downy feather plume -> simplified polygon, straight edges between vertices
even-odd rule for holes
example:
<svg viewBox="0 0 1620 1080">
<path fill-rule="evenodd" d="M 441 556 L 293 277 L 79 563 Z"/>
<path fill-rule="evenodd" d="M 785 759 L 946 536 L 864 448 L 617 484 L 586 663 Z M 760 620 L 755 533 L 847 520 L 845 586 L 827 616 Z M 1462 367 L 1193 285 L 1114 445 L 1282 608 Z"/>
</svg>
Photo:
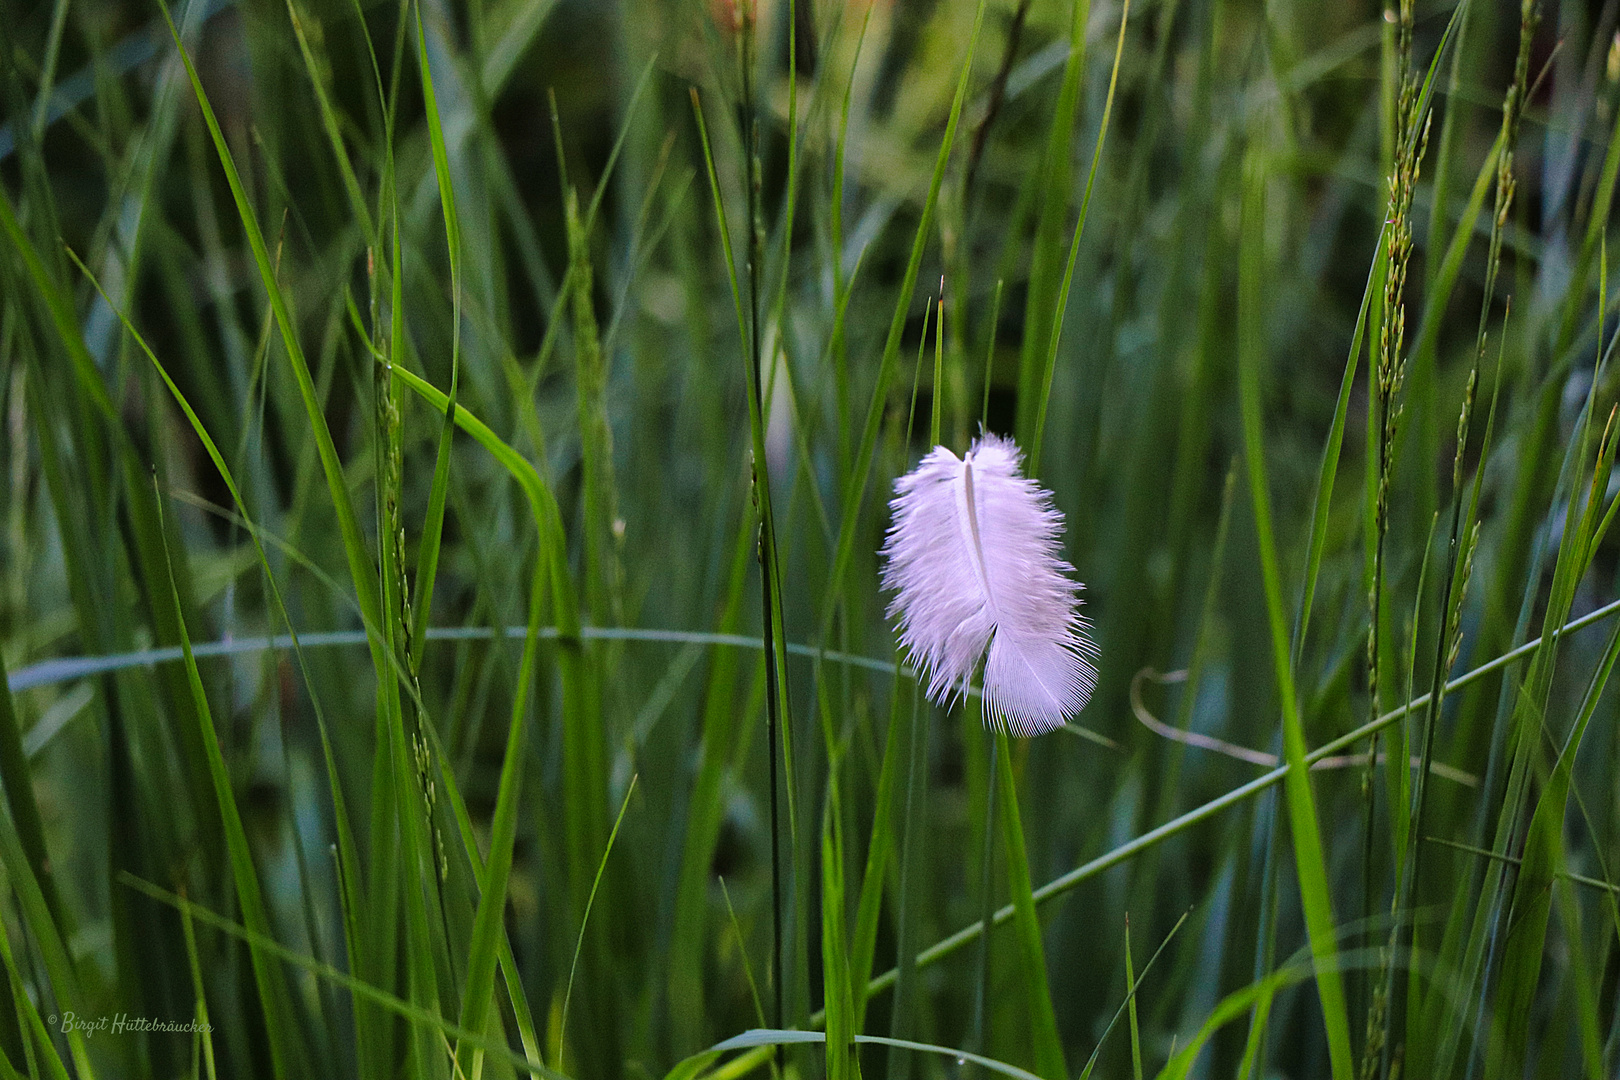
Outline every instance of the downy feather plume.
<svg viewBox="0 0 1620 1080">
<path fill-rule="evenodd" d="M 989 646 L 982 679 L 986 723 L 1020 736 L 1038 735 L 1059 727 L 1086 704 L 1094 689 L 1096 648 L 1085 635 L 1087 624 L 1078 611 L 1081 585 L 1070 576 L 1074 569 L 1060 558 L 1062 519 L 1049 492 L 1020 474 L 1021 453 L 1011 440 L 984 433 L 961 459 L 944 446 L 936 446 L 912 472 L 896 481 L 891 523 L 883 549 L 883 587 L 896 593 L 887 613 L 898 620 L 901 644 L 925 681 L 928 699 L 943 705 L 967 693 L 975 668 Z"/>
</svg>

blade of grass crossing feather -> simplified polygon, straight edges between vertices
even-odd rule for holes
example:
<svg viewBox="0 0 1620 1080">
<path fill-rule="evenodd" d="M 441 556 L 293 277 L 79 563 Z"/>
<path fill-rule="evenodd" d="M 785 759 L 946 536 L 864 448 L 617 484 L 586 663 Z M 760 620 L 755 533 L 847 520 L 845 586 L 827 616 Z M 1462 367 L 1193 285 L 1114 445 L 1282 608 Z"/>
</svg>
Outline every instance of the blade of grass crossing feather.
<svg viewBox="0 0 1620 1080">
<path fill-rule="evenodd" d="M 270 938 L 270 924 L 245 831 L 191 645 L 189 634 L 181 617 L 178 625 L 186 671 L 201 728 L 215 793 L 224 823 L 233 879 L 245 925 L 256 933 Z M 254 978 L 264 1015 L 273 1074 L 281 1078 L 302 1065 L 302 1049 L 296 1043 L 288 1009 L 287 990 L 282 973 L 271 956 L 258 946 L 249 945 Z M 179 610 L 179 595 L 171 577 L 169 583 L 175 609 Z"/>
<path fill-rule="evenodd" d="M 1007 866 L 1022 973 L 1030 1013 L 1032 1050 L 1038 1073 L 1047 1080 L 1063 1080 L 1067 1075 L 1063 1049 L 1050 992 L 1041 930 L 1035 906 L 1008 739 L 1004 732 L 998 731 L 994 735 L 998 745 L 998 778 Z"/>
<path fill-rule="evenodd" d="M 1071 241 L 1063 279 L 1053 311 L 1050 332 L 1042 369 L 1039 390 L 1035 399 L 1036 412 L 1032 430 L 1026 443 L 1029 447 L 1029 472 L 1033 475 L 1038 467 L 1046 414 L 1055 370 L 1057 354 L 1080 243 L 1088 213 L 1094 184 L 1109 125 L 1129 17 L 1130 0 L 1124 0 L 1114 59 L 1104 109 L 1086 186 Z"/>
<path fill-rule="evenodd" d="M 1090 0 L 1071 0 L 1067 52 L 1061 85 L 1047 132 L 1039 173 L 1040 208 L 1032 250 L 1018 380 L 1018 414 L 1015 427 L 1021 446 L 1030 447 L 1035 437 L 1036 406 L 1042 380 L 1040 348 L 1044 334 L 1057 317 L 1057 305 L 1052 291 L 1062 251 L 1060 245 L 1071 189 L 1072 151 L 1075 123 L 1084 82 L 1086 51 L 1086 32 L 1090 14 Z"/>
<path fill-rule="evenodd" d="M 456 405 L 459 392 L 462 287 L 460 226 L 439 109 L 418 4 L 416 8 L 418 60 L 431 149 L 445 224 L 452 293 L 452 355 L 450 391 L 438 443 L 428 509 L 416 566 L 416 631 L 413 637 L 413 663 L 418 663 L 425 644 L 425 629 L 430 615 L 445 516 Z M 396 216 L 392 239 L 392 331 L 390 335 L 390 355 L 395 366 L 402 366 L 404 357 L 399 224 Z"/>
<path fill-rule="evenodd" d="M 1261 302 L 1264 177 L 1262 153 L 1254 149 L 1246 168 L 1245 225 L 1240 243 L 1239 334 L 1239 384 L 1245 448 L 1279 692 L 1283 714 L 1283 741 L 1288 770 L 1285 786 L 1301 897 L 1323 1013 L 1334 1080 L 1349 1080 L 1354 1074 L 1344 990 L 1336 962 L 1337 945 L 1319 822 L 1305 761 L 1306 749 L 1292 665 L 1271 521 L 1262 432 L 1260 372 L 1264 349 Z"/>
</svg>

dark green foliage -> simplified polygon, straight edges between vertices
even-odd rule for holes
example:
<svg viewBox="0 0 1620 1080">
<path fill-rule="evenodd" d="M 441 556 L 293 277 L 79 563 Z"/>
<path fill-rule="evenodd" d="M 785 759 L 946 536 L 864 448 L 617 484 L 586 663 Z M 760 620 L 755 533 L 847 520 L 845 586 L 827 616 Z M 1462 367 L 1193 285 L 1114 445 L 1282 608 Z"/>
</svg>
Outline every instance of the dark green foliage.
<svg viewBox="0 0 1620 1080">
<path fill-rule="evenodd" d="M 1620 179 L 1620 52 L 1611 15 L 1553 2 L 1424 6 L 1223 0 L 529 0 L 133 5 L 57 0 L 8 11 L 0 89 L 0 885 L 0 1077 L 413 1077 L 1058 1076 L 1611 1077 L 1620 1063 L 1620 738 L 1610 678 L 1619 655 L 1612 206 Z M 891 485 L 936 440 L 961 451 L 980 420 L 1020 439 L 1062 512 L 1102 658 L 1096 699 L 1066 730 L 1029 743 L 991 739 L 974 698 L 946 710 L 927 703 L 895 654 L 877 571 Z"/>
</svg>

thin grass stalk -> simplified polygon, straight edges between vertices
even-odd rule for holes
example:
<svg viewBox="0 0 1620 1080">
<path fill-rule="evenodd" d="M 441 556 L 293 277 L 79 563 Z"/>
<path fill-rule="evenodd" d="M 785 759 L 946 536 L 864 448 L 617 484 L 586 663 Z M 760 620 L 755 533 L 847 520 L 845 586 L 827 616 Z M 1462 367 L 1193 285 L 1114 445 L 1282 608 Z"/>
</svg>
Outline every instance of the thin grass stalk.
<svg viewBox="0 0 1620 1080">
<path fill-rule="evenodd" d="M 1367 649 L 1368 710 L 1372 718 L 1381 712 L 1384 650 L 1382 639 L 1385 553 L 1389 523 L 1389 496 L 1393 475 L 1393 455 L 1403 406 L 1398 399 L 1406 378 L 1404 290 L 1412 245 L 1411 208 L 1427 143 L 1428 123 L 1419 94 L 1419 80 L 1412 63 L 1413 0 L 1401 0 L 1396 28 L 1393 59 L 1399 85 L 1394 98 L 1395 157 L 1387 183 L 1384 273 L 1377 364 L 1370 374 L 1370 423 L 1377 431 L 1368 438 L 1376 446 L 1376 474 L 1373 478 L 1371 575 L 1367 599 L 1369 614 Z M 1375 763 L 1378 757 L 1378 738 L 1371 739 L 1361 790 L 1364 806 L 1362 856 L 1362 917 L 1370 923 L 1374 913 L 1373 892 L 1376 808 Z M 1384 1060 L 1381 1043 L 1386 1044 L 1387 1002 L 1384 988 L 1376 981 L 1366 989 L 1367 1035 L 1362 1057 L 1361 1080 L 1370 1080 Z"/>
<path fill-rule="evenodd" d="M 1500 267 L 1502 240 L 1515 190 L 1514 155 L 1520 118 L 1527 89 L 1529 52 L 1538 16 L 1532 0 L 1521 4 L 1520 38 L 1514 78 L 1504 102 L 1495 185 L 1495 206 L 1487 256 L 1485 285 L 1473 357 L 1458 422 L 1457 442 L 1452 471 L 1452 503 L 1447 531 L 1447 557 L 1428 704 L 1419 720 L 1420 766 L 1412 787 L 1408 835 L 1403 841 L 1407 855 L 1399 867 L 1390 955 L 1401 954 L 1409 936 L 1415 942 L 1415 926 L 1400 914 L 1412 911 L 1421 888 L 1422 837 L 1426 835 L 1428 765 L 1433 759 L 1435 733 L 1448 677 L 1462 646 L 1462 609 L 1478 540 L 1477 503 L 1495 413 L 1496 393 L 1493 389 L 1489 423 L 1466 519 L 1463 510 L 1463 462 L 1471 431 L 1474 406 L 1486 344 L 1486 324 Z M 1389 1016 L 1401 1023 L 1406 1013 L 1404 998 L 1413 992 L 1412 979 L 1399 980 L 1391 969 L 1385 989 L 1390 1005 L 1382 1034 L 1386 1046 L 1379 1072 L 1387 1078 L 1393 1066 L 1395 1045 L 1388 1032 Z"/>
</svg>

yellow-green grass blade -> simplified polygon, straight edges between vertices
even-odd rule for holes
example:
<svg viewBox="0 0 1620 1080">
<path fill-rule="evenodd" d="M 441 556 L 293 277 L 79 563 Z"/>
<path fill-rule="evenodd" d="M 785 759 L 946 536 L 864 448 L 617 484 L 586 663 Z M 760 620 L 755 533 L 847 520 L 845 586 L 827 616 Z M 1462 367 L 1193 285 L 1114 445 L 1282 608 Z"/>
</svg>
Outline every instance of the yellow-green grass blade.
<svg viewBox="0 0 1620 1080">
<path fill-rule="evenodd" d="M 205 987 L 195 936 L 193 921 L 188 910 L 182 909 L 180 913 L 195 1004 L 195 1021 L 197 1025 L 202 1058 L 209 1080 L 216 1080 L 216 1067 Z"/>
<path fill-rule="evenodd" d="M 1122 1017 L 1128 1014 L 1132 1041 L 1133 1073 L 1135 1080 L 1141 1080 L 1142 1074 L 1139 1031 L 1137 1025 L 1137 999 L 1140 986 L 1161 955 L 1189 919 L 1191 911 L 1182 914 L 1151 956 L 1139 975 L 1133 970 L 1129 945 L 1129 930 L 1127 918 L 1125 958 L 1127 979 L 1125 1000 L 1116 1011 L 1099 1039 L 1096 1047 L 1079 1075 L 1079 1080 L 1087 1080 L 1092 1075 L 1105 1042 Z"/>
<path fill-rule="evenodd" d="M 1293 634 L 1292 661 L 1297 669 L 1302 656 L 1322 561 L 1326 546 L 1333 493 L 1355 379 L 1368 321 L 1369 309 L 1375 294 L 1381 293 L 1383 276 L 1387 268 L 1386 246 L 1382 241 L 1382 230 L 1376 255 L 1369 273 L 1343 373 L 1330 431 L 1324 447 L 1312 501 L 1311 526 L 1299 612 Z"/>
<path fill-rule="evenodd" d="M 1125 955 L 1126 975 L 1128 988 L 1130 1044 L 1132 1057 L 1132 1070 L 1133 1080 L 1143 1080 L 1143 1072 L 1136 995 L 1137 981 L 1132 962 L 1130 945 L 1129 924 L 1127 919 L 1125 934 Z"/>
<path fill-rule="evenodd" d="M 897 656 L 895 677 L 891 685 L 888 729 L 873 802 L 873 821 L 856 909 L 850 949 L 850 978 L 854 990 L 852 1028 L 857 1033 L 863 1029 L 867 1006 L 867 985 L 871 977 L 888 868 L 895 842 L 894 819 L 898 776 L 906 739 L 902 697 L 909 698 L 910 693 L 903 693 Z"/>
<path fill-rule="evenodd" d="M 1268 1011 L 1275 996 L 1283 990 L 1306 979 L 1310 972 L 1297 966 L 1289 966 L 1281 969 L 1248 986 L 1225 997 L 1195 1035 L 1166 1064 L 1158 1075 L 1158 1080 L 1186 1080 L 1205 1047 L 1221 1028 L 1239 1018 L 1252 1009 L 1257 1012 Z"/>
</svg>

